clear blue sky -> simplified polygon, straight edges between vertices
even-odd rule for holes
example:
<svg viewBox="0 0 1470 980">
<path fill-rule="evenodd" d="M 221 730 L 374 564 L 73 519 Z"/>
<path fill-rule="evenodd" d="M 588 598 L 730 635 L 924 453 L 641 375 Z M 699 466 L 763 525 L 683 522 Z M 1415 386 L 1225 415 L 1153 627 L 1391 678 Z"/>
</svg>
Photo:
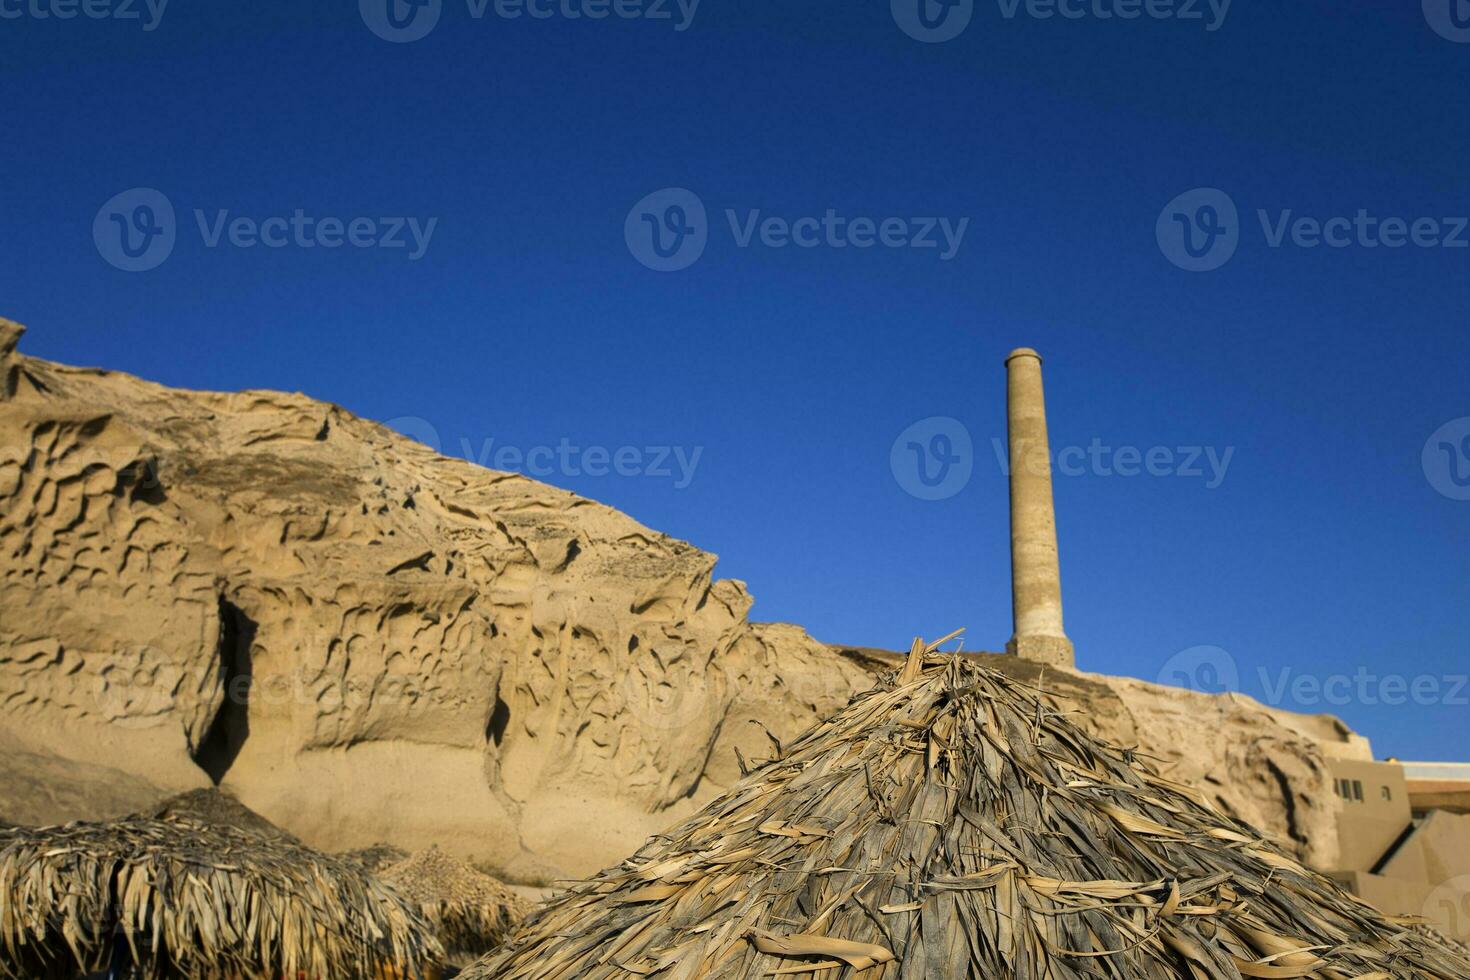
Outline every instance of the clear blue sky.
<svg viewBox="0 0 1470 980">
<path fill-rule="evenodd" d="M 749 582 L 758 619 L 797 621 L 828 641 L 894 646 L 968 625 L 971 648 L 998 649 L 1010 633 L 1006 485 L 991 440 L 1003 434 L 1004 354 L 1022 344 L 1044 352 L 1055 447 L 1170 448 L 1172 474 L 1196 446 L 1231 454 L 1223 476 L 1119 476 L 1081 452 L 1056 483 L 1068 627 L 1085 668 L 1153 679 L 1207 645 L 1228 652 L 1245 692 L 1265 698 L 1282 683 L 1368 676 L 1323 694 L 1288 685 L 1277 704 L 1338 713 L 1389 756 L 1464 759 L 1470 718 L 1470 506 L 1452 477 L 1470 472 L 1458 421 L 1470 416 L 1470 248 L 1269 244 L 1281 216 L 1434 218 L 1441 238 L 1470 210 L 1470 45 L 1437 34 L 1417 2 L 1237 2 L 1213 31 L 1205 19 L 1006 16 L 1007 2 L 978 0 L 966 30 L 943 44 L 911 39 L 885 0 L 704 0 L 684 31 L 674 19 L 473 16 L 466 0 L 443 0 L 437 26 L 410 44 L 380 40 L 354 2 L 170 3 L 157 20 L 54 18 L 50 0 L 0 0 L 0 123 L 8 166 L 0 190 L 0 311 L 31 326 L 23 349 L 40 357 L 117 368 L 180 387 L 297 389 L 379 419 L 426 419 L 447 449 L 638 446 L 625 471 L 659 469 L 647 446 L 702 450 L 686 487 L 673 475 L 587 476 L 582 455 L 547 478 L 720 555 L 719 574 Z M 738 235 L 755 210 L 793 222 L 814 216 L 969 219 L 959 249 L 770 246 Z M 292 217 L 436 222 L 426 249 L 249 247 L 207 240 L 218 219 Z M 93 230 L 105 201 L 136 186 L 158 189 L 176 211 L 174 250 L 154 270 L 127 273 L 103 260 Z M 940 501 L 907 494 L 889 462 L 899 432 L 931 416 L 954 417 L 973 440 L 968 483 Z M 653 272 L 629 248 L 640 199 L 669 186 L 689 189 L 706 209 L 706 251 L 683 271 Z M 1217 187 L 1238 208 L 1236 253 L 1214 271 L 1184 271 L 1155 237 L 1181 214 L 1206 221 L 1184 192 Z M 1388 675 L 1434 680 L 1404 703 Z"/>
</svg>

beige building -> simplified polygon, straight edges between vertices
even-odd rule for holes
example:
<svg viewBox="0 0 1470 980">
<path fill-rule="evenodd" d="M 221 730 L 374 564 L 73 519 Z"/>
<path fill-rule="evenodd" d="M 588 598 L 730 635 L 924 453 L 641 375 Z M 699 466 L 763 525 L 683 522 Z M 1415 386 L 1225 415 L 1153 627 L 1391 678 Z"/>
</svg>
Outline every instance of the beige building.
<svg viewBox="0 0 1470 980">
<path fill-rule="evenodd" d="M 1425 763 L 1403 762 L 1403 767 L 1407 784 L 1411 807 L 1415 812 L 1425 812 L 1438 809 L 1460 814 L 1470 813 L 1470 763 Z"/>
<path fill-rule="evenodd" d="M 1444 932 L 1463 941 L 1470 940 L 1470 764 L 1379 762 L 1333 758 L 1330 762 L 1338 806 L 1339 861 L 1331 876 L 1385 913 L 1424 916 Z"/>
</svg>

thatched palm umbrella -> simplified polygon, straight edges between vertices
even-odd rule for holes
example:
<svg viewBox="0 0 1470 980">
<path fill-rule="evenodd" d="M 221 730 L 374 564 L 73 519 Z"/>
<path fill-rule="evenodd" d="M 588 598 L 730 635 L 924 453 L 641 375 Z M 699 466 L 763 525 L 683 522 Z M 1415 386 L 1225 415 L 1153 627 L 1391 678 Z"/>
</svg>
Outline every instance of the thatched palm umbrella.
<svg viewBox="0 0 1470 980">
<path fill-rule="evenodd" d="M 446 854 L 437 847 L 431 847 L 381 871 L 381 878 L 418 906 L 435 930 L 451 962 L 467 962 L 498 946 L 510 931 L 526 916 L 527 904 L 501 882 Z"/>
<path fill-rule="evenodd" d="M 917 641 L 909 665 L 800 738 L 676 829 L 652 839 L 632 858 L 565 893 L 528 920 L 502 948 L 462 975 L 462 980 L 533 980 L 650 977 L 668 980 L 796 975 L 873 980 L 1041 980 L 1173 978 L 1312 977 L 1324 980 L 1470 977 L 1470 960 L 1435 938 L 1387 918 L 1296 862 L 1251 828 L 1217 812 L 1203 795 L 1083 732 L 1040 695 L 969 658 L 933 656 Z"/>
<path fill-rule="evenodd" d="M 130 817 L 119 821 L 0 831 L 0 978 L 67 977 L 106 967 L 117 935 L 126 941 L 136 977 L 147 978 L 370 978 L 379 973 L 413 976 L 439 961 L 443 954 L 418 912 L 406 900 L 353 865 L 282 838 L 264 838 L 230 827 L 188 821 Z"/>
</svg>

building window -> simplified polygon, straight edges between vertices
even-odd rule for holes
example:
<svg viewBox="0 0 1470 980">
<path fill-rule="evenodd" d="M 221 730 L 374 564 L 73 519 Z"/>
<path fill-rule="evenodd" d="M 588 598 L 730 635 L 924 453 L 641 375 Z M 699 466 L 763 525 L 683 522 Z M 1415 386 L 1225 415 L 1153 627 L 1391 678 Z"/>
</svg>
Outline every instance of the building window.
<svg viewBox="0 0 1470 980">
<path fill-rule="evenodd" d="M 1352 785 L 1353 791 L 1353 799 L 1357 802 L 1362 802 L 1364 798 L 1363 795 L 1363 789 L 1361 781 L 1354 780 Z"/>
<path fill-rule="evenodd" d="M 1391 789 L 1384 785 L 1381 789 L 1382 800 L 1391 801 L 1392 797 Z"/>
</svg>

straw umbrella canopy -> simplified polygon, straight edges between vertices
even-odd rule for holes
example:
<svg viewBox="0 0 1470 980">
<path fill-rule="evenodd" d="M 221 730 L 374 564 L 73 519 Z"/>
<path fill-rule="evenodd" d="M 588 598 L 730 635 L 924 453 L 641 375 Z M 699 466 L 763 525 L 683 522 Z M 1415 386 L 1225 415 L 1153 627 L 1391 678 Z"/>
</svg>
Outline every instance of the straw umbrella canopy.
<svg viewBox="0 0 1470 980">
<path fill-rule="evenodd" d="M 1130 753 L 1098 741 L 1061 715 L 1050 700 L 970 658 L 937 656 L 917 640 L 908 665 L 788 746 L 682 825 L 649 841 L 635 856 L 566 892 L 527 921 L 505 945 L 462 975 L 462 980 L 533 980 L 650 977 L 672 980 L 800 975 L 829 980 L 1003 980 L 1307 977 L 1325 980 L 1470 977 L 1470 959 L 1426 931 L 1386 917 L 1290 858 L 1255 830 L 1216 811 L 1201 793 L 1165 778 Z"/>
<path fill-rule="evenodd" d="M 525 917 L 527 906 L 514 892 L 497 880 L 433 846 L 383 870 L 381 878 L 418 906 L 435 930 L 450 959 L 462 962 L 476 958 L 499 945 L 514 926 Z"/>
<path fill-rule="evenodd" d="M 117 933 L 125 937 L 137 977 L 237 978 L 248 977 L 369 978 L 379 973 L 414 976 L 440 960 L 442 952 L 416 908 L 356 866 L 281 838 L 262 838 L 235 828 L 189 821 L 129 817 L 119 821 L 0 831 L 0 978 L 67 977 L 106 967 Z"/>
</svg>

